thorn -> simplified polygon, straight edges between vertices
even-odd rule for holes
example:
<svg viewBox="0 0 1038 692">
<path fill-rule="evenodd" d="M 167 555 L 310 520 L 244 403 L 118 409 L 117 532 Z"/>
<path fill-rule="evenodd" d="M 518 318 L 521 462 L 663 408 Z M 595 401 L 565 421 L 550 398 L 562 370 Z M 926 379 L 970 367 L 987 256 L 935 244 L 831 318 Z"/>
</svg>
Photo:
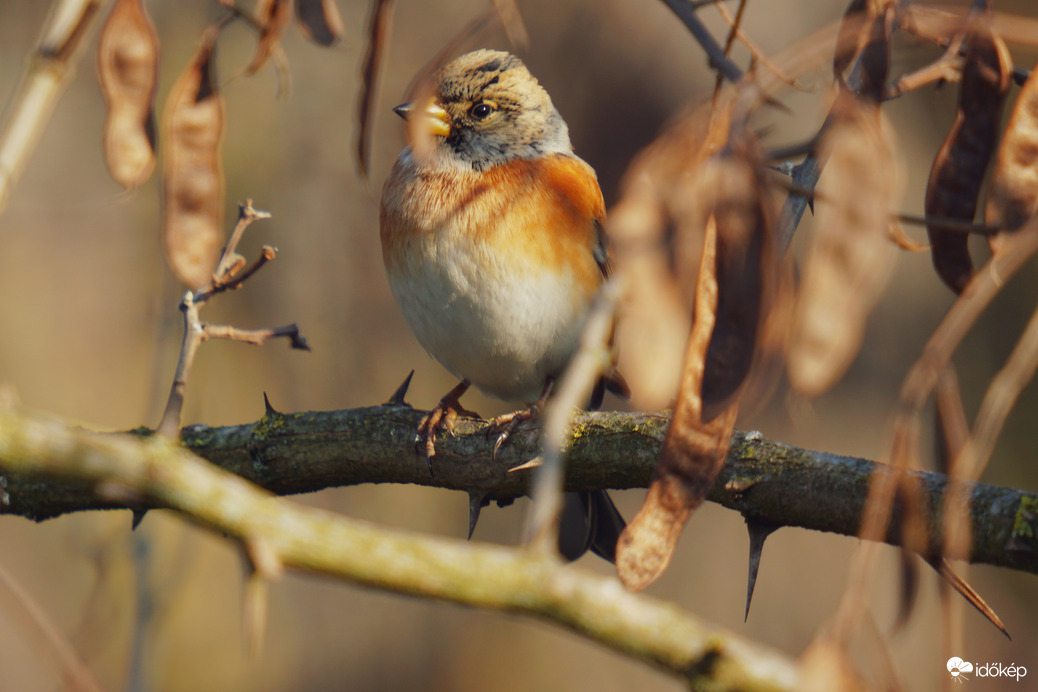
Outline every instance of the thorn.
<svg viewBox="0 0 1038 692">
<path fill-rule="evenodd" d="M 481 512 L 482 507 L 486 506 L 490 503 L 485 493 L 474 491 L 468 491 L 469 503 L 469 519 L 468 540 L 470 540 L 473 534 Z"/>
<path fill-rule="evenodd" d="M 275 409 L 271 404 L 266 392 L 263 393 L 265 412 L 266 416 L 280 415 L 280 412 Z"/>
<path fill-rule="evenodd" d="M 406 406 L 410 407 L 410 405 L 405 402 L 405 397 L 415 371 L 412 369 L 405 379 L 393 393 L 389 399 L 382 405 L 387 406 Z"/>
<path fill-rule="evenodd" d="M 749 546 L 749 565 L 747 591 L 744 622 L 747 620 L 757 577 L 761 556 L 765 541 L 779 526 L 774 524 L 762 522 L 745 516 L 750 541 Z"/>
<path fill-rule="evenodd" d="M 135 531 L 137 529 L 144 518 L 148 510 L 146 509 L 132 509 L 132 518 L 131 531 Z"/>
<path fill-rule="evenodd" d="M 508 470 L 508 474 L 517 471 L 535 468 L 543 465 L 543 457 L 539 455 L 526 462 L 512 468 Z"/>
</svg>

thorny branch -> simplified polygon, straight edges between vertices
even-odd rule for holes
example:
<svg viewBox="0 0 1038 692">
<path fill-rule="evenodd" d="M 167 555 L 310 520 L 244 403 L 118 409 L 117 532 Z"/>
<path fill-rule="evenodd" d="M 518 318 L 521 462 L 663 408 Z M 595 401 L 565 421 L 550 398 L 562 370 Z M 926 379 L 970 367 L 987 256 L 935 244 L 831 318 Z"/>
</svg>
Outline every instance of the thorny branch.
<svg viewBox="0 0 1038 692">
<path fill-rule="evenodd" d="M 408 483 L 480 493 L 503 504 L 529 492 L 530 471 L 509 472 L 540 453 L 540 429 L 524 423 L 494 458 L 486 430 L 488 422 L 459 418 L 454 436 L 438 440 L 437 474 L 431 478 L 425 460 L 409 445 L 422 413 L 402 404 L 338 411 L 282 414 L 271 409 L 256 423 L 226 427 L 190 426 L 181 430 L 182 442 L 188 449 L 216 465 L 278 494 L 313 492 L 327 487 L 368 483 Z M 858 532 L 871 475 L 889 468 L 872 461 L 797 448 L 764 439 L 759 433 L 738 433 L 733 437 L 729 457 L 707 498 L 757 521 L 855 536 Z M 669 419 L 664 414 L 596 412 L 576 414 L 566 443 L 567 465 L 566 490 L 647 487 Z M 1038 574 L 1038 493 L 978 483 L 970 484 L 971 542 L 970 562 L 996 565 Z M 159 506 L 139 497 L 98 497 L 96 486 L 53 474 L 48 480 L 40 477 L 46 458 L 37 458 L 33 466 L 13 458 L 0 437 L 1 514 L 16 514 L 39 521 L 69 512 L 102 508 Z M 922 507 L 931 547 L 936 552 L 940 543 L 943 499 L 949 482 L 944 474 L 912 471 L 921 489 Z M 900 514 L 897 510 L 883 541 L 896 544 L 900 535 Z M 101 444 L 115 435 L 82 433 L 83 439 Z"/>
</svg>

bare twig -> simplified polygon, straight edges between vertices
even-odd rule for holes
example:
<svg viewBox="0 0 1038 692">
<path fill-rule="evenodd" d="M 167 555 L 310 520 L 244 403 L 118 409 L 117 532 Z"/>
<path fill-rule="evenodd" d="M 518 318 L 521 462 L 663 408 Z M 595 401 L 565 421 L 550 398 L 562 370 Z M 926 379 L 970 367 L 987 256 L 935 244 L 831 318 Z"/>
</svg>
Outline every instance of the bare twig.
<svg viewBox="0 0 1038 692">
<path fill-rule="evenodd" d="M 184 329 L 179 358 L 165 409 L 157 429 L 158 433 L 174 440 L 179 430 L 187 380 L 198 348 L 205 341 L 211 338 L 227 339 L 259 345 L 271 338 L 281 337 L 288 338 L 293 349 L 310 350 L 305 338 L 300 335 L 297 325 L 293 324 L 282 327 L 248 330 L 226 325 L 207 325 L 200 320 L 200 309 L 212 296 L 225 291 L 237 289 L 267 263 L 276 257 L 276 249 L 265 245 L 261 254 L 253 264 L 243 271 L 245 260 L 236 250 L 246 229 L 253 221 L 269 218 L 271 213 L 254 209 L 252 199 L 239 204 L 239 216 L 209 284 L 196 292 L 187 291 L 180 303 Z"/>
<path fill-rule="evenodd" d="M 727 6 L 722 2 L 712 2 L 724 19 L 733 29 L 726 43 L 724 54 L 728 55 L 734 38 L 738 39 L 752 55 L 754 60 L 768 70 L 780 81 L 800 91 L 809 91 L 806 87 L 800 85 L 794 77 L 787 75 L 756 44 L 741 27 L 741 18 L 747 3 L 741 3 L 737 15 L 733 16 Z"/>
<path fill-rule="evenodd" d="M 98 0 L 57 0 L 53 5 L 41 38 L 30 59 L 28 69 L 11 104 L 8 116 L 0 133 L 0 214 L 4 212 L 11 190 L 20 178 L 29 159 L 75 70 L 82 48 L 95 24 L 94 19 L 101 5 Z"/>
</svg>

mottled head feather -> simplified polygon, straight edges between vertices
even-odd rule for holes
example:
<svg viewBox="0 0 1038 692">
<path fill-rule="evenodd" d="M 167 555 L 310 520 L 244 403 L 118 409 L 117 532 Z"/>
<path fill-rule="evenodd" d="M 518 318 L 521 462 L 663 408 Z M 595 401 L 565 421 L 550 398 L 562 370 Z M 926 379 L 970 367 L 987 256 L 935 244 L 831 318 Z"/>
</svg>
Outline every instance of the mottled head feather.
<svg viewBox="0 0 1038 692">
<path fill-rule="evenodd" d="M 554 153 L 571 153 L 572 149 L 566 124 L 554 106 L 548 94 L 517 57 L 502 51 L 479 50 L 461 56 L 441 69 L 435 76 L 435 100 L 447 113 L 450 133 L 437 142 L 437 159 L 447 158 L 453 165 L 465 165 L 481 170 L 517 159 L 528 159 Z"/>
</svg>

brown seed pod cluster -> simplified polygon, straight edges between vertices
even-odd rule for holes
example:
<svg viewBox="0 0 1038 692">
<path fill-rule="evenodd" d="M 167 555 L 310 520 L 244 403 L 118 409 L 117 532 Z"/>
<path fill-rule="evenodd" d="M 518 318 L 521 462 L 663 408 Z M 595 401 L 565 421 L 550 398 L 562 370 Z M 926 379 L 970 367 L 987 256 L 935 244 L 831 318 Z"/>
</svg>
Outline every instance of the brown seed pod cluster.
<svg viewBox="0 0 1038 692">
<path fill-rule="evenodd" d="M 933 163 L 926 192 L 925 211 L 928 218 L 945 219 L 971 223 L 974 218 L 985 172 L 995 151 L 1003 104 L 1009 89 L 1012 63 L 1005 43 L 985 26 L 979 26 L 966 37 L 967 49 L 963 64 L 958 107 L 955 121 Z M 968 247 L 968 234 L 943 228 L 938 220 L 927 227 L 934 267 L 943 281 L 957 293 L 961 293 L 973 274 L 973 266 Z"/>
<path fill-rule="evenodd" d="M 224 198 L 224 180 L 221 153 L 225 114 L 224 101 L 212 76 L 215 41 L 219 31 L 212 27 L 204 36 L 201 45 L 187 68 L 172 87 L 167 103 L 163 131 L 165 146 L 163 193 L 164 212 L 162 238 L 167 260 L 175 276 L 189 288 L 196 289 L 209 283 L 223 242 Z"/>
<path fill-rule="evenodd" d="M 127 188 L 136 188 L 148 180 L 155 166 L 155 139 L 154 102 L 157 80 L 159 45 L 154 25 L 148 16 L 141 0 L 116 0 L 103 27 L 99 40 L 97 68 L 101 89 L 106 105 L 103 144 L 106 163 L 114 180 Z"/>
</svg>

